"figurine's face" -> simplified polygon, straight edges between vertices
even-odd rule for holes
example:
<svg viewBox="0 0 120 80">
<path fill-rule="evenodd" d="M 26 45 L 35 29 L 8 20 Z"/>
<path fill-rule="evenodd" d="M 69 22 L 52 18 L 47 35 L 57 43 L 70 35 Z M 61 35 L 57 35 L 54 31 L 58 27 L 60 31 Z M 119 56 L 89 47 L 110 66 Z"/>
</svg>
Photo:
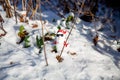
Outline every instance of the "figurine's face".
<svg viewBox="0 0 120 80">
<path fill-rule="evenodd" d="M 56 34 L 57 37 L 63 37 L 63 34 Z"/>
<path fill-rule="evenodd" d="M 59 43 L 62 43 L 63 42 L 65 38 L 64 39 L 64 34 L 58 32 L 56 35 L 56 38 Z"/>
</svg>

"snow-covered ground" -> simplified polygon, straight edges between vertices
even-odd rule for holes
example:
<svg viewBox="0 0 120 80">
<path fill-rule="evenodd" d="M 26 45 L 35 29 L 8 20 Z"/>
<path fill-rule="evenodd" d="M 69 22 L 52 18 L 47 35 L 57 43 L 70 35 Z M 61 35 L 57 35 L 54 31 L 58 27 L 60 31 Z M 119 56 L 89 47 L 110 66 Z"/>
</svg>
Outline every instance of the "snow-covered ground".
<svg viewBox="0 0 120 80">
<path fill-rule="evenodd" d="M 82 21 L 78 24 L 76 26 L 73 30 L 68 41 L 68 45 L 63 52 L 62 58 L 64 58 L 63 62 L 59 63 L 56 58 L 56 54 L 57 55 L 61 53 L 54 53 L 51 52 L 52 48 L 52 42 L 48 41 L 44 44 L 46 44 L 46 50 L 48 62 L 49 66 L 45 66 L 45 62 L 43 50 L 42 53 L 38 55 L 38 49 L 35 44 L 35 40 L 36 35 L 41 35 L 41 26 L 40 21 L 34 21 L 30 20 L 29 24 L 19 22 L 18 24 L 15 24 L 15 19 L 14 17 L 9 19 L 5 17 L 5 12 L 1 11 L 0 12 L 1 14 L 5 20 L 5 22 L 3 25 L 6 31 L 7 31 L 7 35 L 1 38 L 0 41 L 1 45 L 0 46 L 0 80 L 120 80 L 120 53 L 116 51 L 116 46 L 112 44 L 111 44 L 109 39 L 102 36 L 104 33 L 100 32 L 99 41 L 97 46 L 95 47 L 93 44 L 92 39 L 94 34 L 95 34 L 94 30 L 93 23 L 87 23 L 81 20 Z M 43 13 L 43 18 L 47 20 L 47 22 L 45 26 L 47 30 L 51 32 L 55 32 L 57 31 L 57 27 L 60 20 L 60 18 L 52 12 L 51 11 L 47 11 Z M 19 40 L 18 33 L 19 27 L 23 24 L 25 28 L 30 34 L 30 39 L 31 47 L 27 48 L 23 48 L 23 44 L 17 44 L 15 43 Z M 38 24 L 40 26 L 39 27 L 35 29 L 31 27 L 32 23 Z M 57 22 L 52 22 L 53 18 L 58 19 Z M 77 53 L 73 55 L 71 53 Z"/>
</svg>

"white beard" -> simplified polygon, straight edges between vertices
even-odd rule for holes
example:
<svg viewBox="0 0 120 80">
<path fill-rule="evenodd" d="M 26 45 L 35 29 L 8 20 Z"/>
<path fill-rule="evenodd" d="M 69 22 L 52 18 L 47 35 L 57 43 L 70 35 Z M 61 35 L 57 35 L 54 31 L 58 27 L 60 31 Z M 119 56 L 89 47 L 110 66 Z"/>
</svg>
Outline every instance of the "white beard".
<svg viewBox="0 0 120 80">
<path fill-rule="evenodd" d="M 62 36 L 56 38 L 57 44 L 56 45 L 58 53 L 60 53 L 64 45 L 65 38 L 63 37 L 65 36 L 61 37 Z"/>
</svg>

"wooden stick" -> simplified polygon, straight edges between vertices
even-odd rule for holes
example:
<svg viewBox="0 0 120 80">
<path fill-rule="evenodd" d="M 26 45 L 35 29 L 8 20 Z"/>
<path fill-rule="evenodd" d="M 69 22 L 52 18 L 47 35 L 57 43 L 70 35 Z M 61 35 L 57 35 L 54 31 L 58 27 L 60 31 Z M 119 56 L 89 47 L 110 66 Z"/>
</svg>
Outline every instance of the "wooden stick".
<svg viewBox="0 0 120 80">
<path fill-rule="evenodd" d="M 42 35 L 43 45 L 44 53 L 46 64 L 47 67 L 48 65 L 48 63 L 46 53 L 46 49 L 45 45 L 44 41 L 45 43 L 44 38 L 44 23 L 42 21 L 42 17 L 41 12 L 42 14 L 41 5 L 40 3 L 40 20 L 42 27 Z M 41 3 L 41 0 L 40 1 Z"/>
<path fill-rule="evenodd" d="M 72 31 L 74 27 L 74 25 L 72 25 L 72 27 L 67 37 L 65 42 L 67 42 Z M 61 57 L 64 50 L 65 46 L 63 45 L 60 55 L 60 57 Z"/>
</svg>

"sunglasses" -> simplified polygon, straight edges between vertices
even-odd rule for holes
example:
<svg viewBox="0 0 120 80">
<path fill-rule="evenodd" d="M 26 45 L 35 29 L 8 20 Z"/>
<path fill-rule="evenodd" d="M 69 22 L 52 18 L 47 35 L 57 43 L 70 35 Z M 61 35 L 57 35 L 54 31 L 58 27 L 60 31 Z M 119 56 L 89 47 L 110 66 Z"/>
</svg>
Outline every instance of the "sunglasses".
<svg viewBox="0 0 120 80">
<path fill-rule="evenodd" d="M 62 38 L 63 34 L 56 34 L 57 37 L 61 36 Z"/>
</svg>

